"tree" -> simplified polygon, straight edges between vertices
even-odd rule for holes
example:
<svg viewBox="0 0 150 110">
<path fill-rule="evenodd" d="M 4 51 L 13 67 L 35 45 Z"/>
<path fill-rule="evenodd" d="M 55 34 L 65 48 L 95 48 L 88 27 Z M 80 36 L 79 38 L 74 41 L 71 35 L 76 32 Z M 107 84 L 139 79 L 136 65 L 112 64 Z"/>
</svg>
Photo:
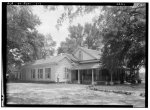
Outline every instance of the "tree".
<svg viewBox="0 0 150 110">
<path fill-rule="evenodd" d="M 102 32 L 103 32 L 103 35 L 104 51 L 101 59 L 103 66 L 107 68 L 113 73 L 115 70 L 117 68 L 125 66 L 125 67 L 130 68 L 131 72 L 131 74 L 134 74 L 136 69 L 139 69 L 140 66 L 143 61 L 144 61 L 145 57 L 145 30 L 146 32 L 145 25 L 146 25 L 145 22 L 146 21 L 145 16 L 145 4 L 140 4 L 136 5 L 136 4 L 133 6 L 124 6 L 118 7 L 120 6 L 114 7 L 104 7 L 105 13 L 105 18 L 106 22 L 105 27 Z"/>
<path fill-rule="evenodd" d="M 56 26 L 59 30 L 60 25 L 61 27 L 63 23 L 66 19 L 70 19 L 69 20 L 71 23 L 75 17 L 76 19 L 76 17 L 84 15 L 94 11 L 96 9 L 101 7 L 97 6 L 81 6 L 83 5 L 79 6 L 74 6 L 68 5 L 64 5 L 63 8 L 64 11 L 61 15 L 57 21 L 57 25 Z M 56 5 L 55 8 L 56 10 Z"/>
<path fill-rule="evenodd" d="M 98 49 L 100 48 L 102 44 L 101 43 L 102 38 L 98 28 L 93 24 L 91 24 L 87 23 L 87 24 L 84 25 L 86 26 L 82 26 L 79 24 L 76 26 L 70 26 L 69 29 L 69 38 L 66 38 L 66 41 L 61 43 L 61 45 L 58 49 L 58 54 L 61 53 L 72 53 L 78 45 L 79 46 L 85 46 L 85 44 L 87 48 L 94 49 Z"/>
<path fill-rule="evenodd" d="M 76 43 L 76 45 L 77 45 L 81 46 L 83 41 L 84 33 L 84 27 L 79 24 L 76 26 L 70 26 L 68 30 L 69 30 L 69 36 L 71 39 L 75 39 Z"/>
<path fill-rule="evenodd" d="M 29 29 L 33 30 L 36 23 L 39 24 L 40 22 L 36 19 L 35 18 L 35 22 L 30 21 L 28 20 L 34 17 L 34 16 L 29 13 L 29 8 L 28 8 L 17 6 L 9 5 L 11 6 L 7 6 L 7 61 L 8 65 L 13 63 L 17 63 L 19 61 L 21 63 L 20 57 L 22 56 L 21 54 L 21 50 L 27 51 L 29 46 L 31 45 L 29 45 L 25 46 L 27 41 L 27 33 L 29 33 L 28 29 Z M 20 58 L 17 60 L 18 59 L 14 58 L 18 56 Z M 28 54 L 23 53 L 26 55 Z M 26 46 L 26 50 L 25 48 Z"/>
<path fill-rule="evenodd" d="M 85 46 L 86 44 L 88 48 L 96 50 L 100 49 L 102 46 L 102 42 L 101 44 L 102 38 L 102 36 L 100 32 L 101 32 L 98 27 L 97 28 L 95 23 L 93 24 L 87 23 L 86 25 L 85 23 L 84 29 L 85 41 L 83 43 Z"/>
<path fill-rule="evenodd" d="M 77 26 L 70 26 L 68 30 L 69 30 L 69 38 L 66 38 L 65 42 L 63 42 L 65 41 L 61 42 L 59 49 L 58 47 L 58 54 L 61 53 L 70 53 L 71 54 L 77 46 L 81 46 L 83 42 L 83 35 L 84 37 L 83 33 L 84 29 L 83 31 L 83 25 L 82 27 L 79 23 Z"/>
<path fill-rule="evenodd" d="M 66 38 L 66 40 L 61 42 L 60 47 L 58 47 L 58 54 L 63 53 L 67 53 L 72 54 L 72 53 L 77 46 L 77 43 L 75 39 Z"/>
<path fill-rule="evenodd" d="M 45 36 L 44 42 L 44 46 L 42 50 L 43 50 L 43 55 L 44 59 L 45 57 L 54 55 L 55 50 L 54 47 L 56 46 L 56 42 L 54 41 L 53 40 L 51 35 L 49 34 Z"/>
<path fill-rule="evenodd" d="M 40 25 L 40 21 L 38 17 L 33 14 L 30 6 L 22 6 L 8 5 L 7 8 L 7 63 L 8 65 L 11 64 L 21 65 L 21 63 L 25 63 L 28 62 L 45 57 L 43 55 L 45 51 L 43 51 L 43 49 L 45 45 L 45 36 L 39 33 L 38 32 L 35 27 L 38 25 Z M 51 45 L 54 46 L 54 44 Z M 49 43 L 48 45 L 50 46 Z"/>
</svg>

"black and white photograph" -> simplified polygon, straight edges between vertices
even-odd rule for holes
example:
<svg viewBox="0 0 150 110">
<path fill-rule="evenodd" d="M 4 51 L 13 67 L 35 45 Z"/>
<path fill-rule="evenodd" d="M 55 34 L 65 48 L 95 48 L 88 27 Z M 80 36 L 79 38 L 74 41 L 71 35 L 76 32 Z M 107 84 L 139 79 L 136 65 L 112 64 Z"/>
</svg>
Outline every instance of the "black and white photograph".
<svg viewBox="0 0 150 110">
<path fill-rule="evenodd" d="M 2 2 L 2 9 L 2 68 L 3 72 L 1 80 L 2 84 L 2 106 L 11 106 L 15 107 L 22 106 L 45 106 L 50 107 L 65 106 L 86 107 L 90 106 L 97 107 L 119 107 L 148 108 L 148 75 L 147 70 L 148 46 L 148 3 L 99 3 L 51 3 L 33 2 L 35 3 L 25 2 L 20 3 L 14 2 Z"/>
</svg>

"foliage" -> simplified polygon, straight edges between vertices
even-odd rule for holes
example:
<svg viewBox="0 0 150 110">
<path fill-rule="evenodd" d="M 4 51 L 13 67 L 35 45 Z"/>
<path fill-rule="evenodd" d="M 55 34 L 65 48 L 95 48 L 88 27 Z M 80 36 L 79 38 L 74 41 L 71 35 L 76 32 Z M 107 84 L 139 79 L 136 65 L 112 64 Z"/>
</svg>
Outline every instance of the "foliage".
<svg viewBox="0 0 150 110">
<path fill-rule="evenodd" d="M 102 42 L 102 37 L 101 32 L 97 26 L 96 27 L 96 23 L 92 24 L 87 23 L 86 25 L 85 23 L 84 29 L 85 41 L 83 43 L 85 46 L 86 44 L 88 48 L 95 50 L 100 50 L 98 49 L 102 48 L 102 46 L 103 46 L 101 42 Z"/>
<path fill-rule="evenodd" d="M 55 51 L 54 48 L 56 46 L 56 42 L 54 41 L 53 40 L 51 35 L 49 34 L 45 36 L 44 42 L 43 53 L 43 57 L 52 56 L 53 56 Z"/>
<path fill-rule="evenodd" d="M 70 53 L 71 54 L 77 46 L 76 40 L 74 39 L 66 38 L 66 41 L 62 41 L 59 48 L 58 49 L 58 54 L 63 53 Z"/>
<path fill-rule="evenodd" d="M 30 6 L 8 5 L 7 8 L 7 64 L 14 64 L 21 65 L 21 63 L 25 63 L 31 61 L 42 58 L 45 56 L 43 55 L 45 51 L 44 52 L 45 40 L 44 35 L 43 35 L 39 33 L 38 32 L 35 27 L 38 25 L 40 25 L 40 21 L 38 17 L 33 14 Z"/>
<path fill-rule="evenodd" d="M 58 54 L 61 53 L 72 53 L 77 47 L 78 46 L 86 46 L 87 48 L 96 49 L 97 49 L 102 46 L 101 45 L 100 43 L 102 39 L 101 34 L 100 34 L 98 29 L 94 24 L 90 24 L 89 23 L 85 24 L 84 26 L 82 26 L 79 24 L 76 26 L 70 26 L 69 29 L 69 37 L 68 39 L 67 37 L 65 42 L 61 42 L 61 46 L 58 49 Z"/>
<path fill-rule="evenodd" d="M 134 74 L 135 71 L 134 70 L 139 68 L 142 65 L 140 64 L 144 64 L 145 58 L 145 35 L 146 31 L 145 26 L 146 28 L 145 8 L 145 4 L 135 4 L 134 6 L 130 6 L 104 7 L 105 13 L 105 18 L 106 22 L 105 27 L 102 32 L 103 32 L 103 37 L 104 49 L 103 54 L 101 60 L 104 67 L 109 68 L 109 69 L 112 73 L 116 68 L 124 67 L 131 68 L 129 69 L 133 72 L 130 72 Z"/>
<path fill-rule="evenodd" d="M 57 26 L 56 26 L 59 30 L 59 28 L 63 23 L 66 19 L 70 19 L 69 20 L 71 23 L 75 17 L 76 19 L 76 17 L 84 15 L 94 11 L 96 9 L 100 7 L 96 6 L 85 6 L 81 5 L 75 6 L 68 5 L 64 5 L 63 7 L 64 11 L 61 15 L 61 17 L 59 17 L 58 21 L 57 19 Z"/>
</svg>

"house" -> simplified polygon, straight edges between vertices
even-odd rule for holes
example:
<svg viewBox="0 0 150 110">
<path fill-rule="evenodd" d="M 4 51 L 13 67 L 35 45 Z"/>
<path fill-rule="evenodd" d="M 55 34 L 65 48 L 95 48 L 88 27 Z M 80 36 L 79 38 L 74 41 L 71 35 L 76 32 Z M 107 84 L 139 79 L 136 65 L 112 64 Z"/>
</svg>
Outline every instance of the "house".
<svg viewBox="0 0 150 110">
<path fill-rule="evenodd" d="M 66 54 L 66 53 L 51 57 L 39 60 L 36 60 L 36 61 L 23 66 L 19 75 L 17 76 L 19 80 L 32 81 L 54 82 L 63 82 L 80 83 L 91 84 L 100 83 L 104 83 L 108 81 L 120 81 L 118 72 L 113 76 L 116 76 L 112 78 L 106 69 L 102 69 L 101 66 L 100 62 L 101 52 L 96 50 L 88 49 L 84 47 L 79 47 L 73 52 L 72 56 L 71 54 Z"/>
</svg>

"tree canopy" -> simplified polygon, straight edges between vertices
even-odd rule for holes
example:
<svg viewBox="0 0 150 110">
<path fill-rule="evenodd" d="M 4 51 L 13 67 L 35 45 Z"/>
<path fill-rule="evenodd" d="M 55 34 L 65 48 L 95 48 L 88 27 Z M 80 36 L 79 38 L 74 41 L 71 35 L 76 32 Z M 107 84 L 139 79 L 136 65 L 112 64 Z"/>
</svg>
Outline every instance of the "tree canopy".
<svg viewBox="0 0 150 110">
<path fill-rule="evenodd" d="M 98 49 L 102 46 L 101 44 L 102 38 L 100 32 L 99 34 L 99 29 L 93 24 L 87 23 L 83 26 L 79 24 L 76 26 L 71 26 L 68 28 L 69 32 L 69 38 L 66 38 L 66 41 L 62 42 L 61 41 L 61 45 L 58 49 L 58 54 L 61 53 L 72 53 L 78 45 L 79 46 L 86 46 L 87 48 L 94 49 Z"/>
<path fill-rule="evenodd" d="M 40 21 L 38 17 L 32 13 L 31 7 L 29 6 L 10 5 L 8 5 L 7 8 L 7 64 L 15 64 L 19 65 L 22 63 L 30 62 L 31 61 L 42 58 L 46 55 L 44 54 L 49 50 L 44 48 L 47 46 L 48 48 L 48 46 L 52 48 L 51 49 L 55 46 L 55 42 L 53 41 L 51 37 L 50 37 L 49 41 L 52 41 L 49 43 L 46 42 L 49 40 L 44 40 L 49 38 L 45 38 L 45 36 L 41 34 L 37 31 L 35 27 L 39 25 L 40 25 Z M 52 51 L 51 55 L 53 53 Z"/>
<path fill-rule="evenodd" d="M 121 67 L 126 66 L 127 68 L 134 69 L 138 69 L 140 64 L 144 61 L 145 55 L 145 47 L 146 23 L 145 13 L 146 14 L 145 8 L 145 4 L 138 4 L 140 5 L 129 6 L 105 7 L 104 9 L 106 13 L 105 15 L 106 25 L 102 32 L 103 32 L 103 36 L 104 50 L 102 58 L 101 58 L 103 65 L 107 67 L 108 68 L 112 68 L 112 70 L 118 67 Z"/>
</svg>

